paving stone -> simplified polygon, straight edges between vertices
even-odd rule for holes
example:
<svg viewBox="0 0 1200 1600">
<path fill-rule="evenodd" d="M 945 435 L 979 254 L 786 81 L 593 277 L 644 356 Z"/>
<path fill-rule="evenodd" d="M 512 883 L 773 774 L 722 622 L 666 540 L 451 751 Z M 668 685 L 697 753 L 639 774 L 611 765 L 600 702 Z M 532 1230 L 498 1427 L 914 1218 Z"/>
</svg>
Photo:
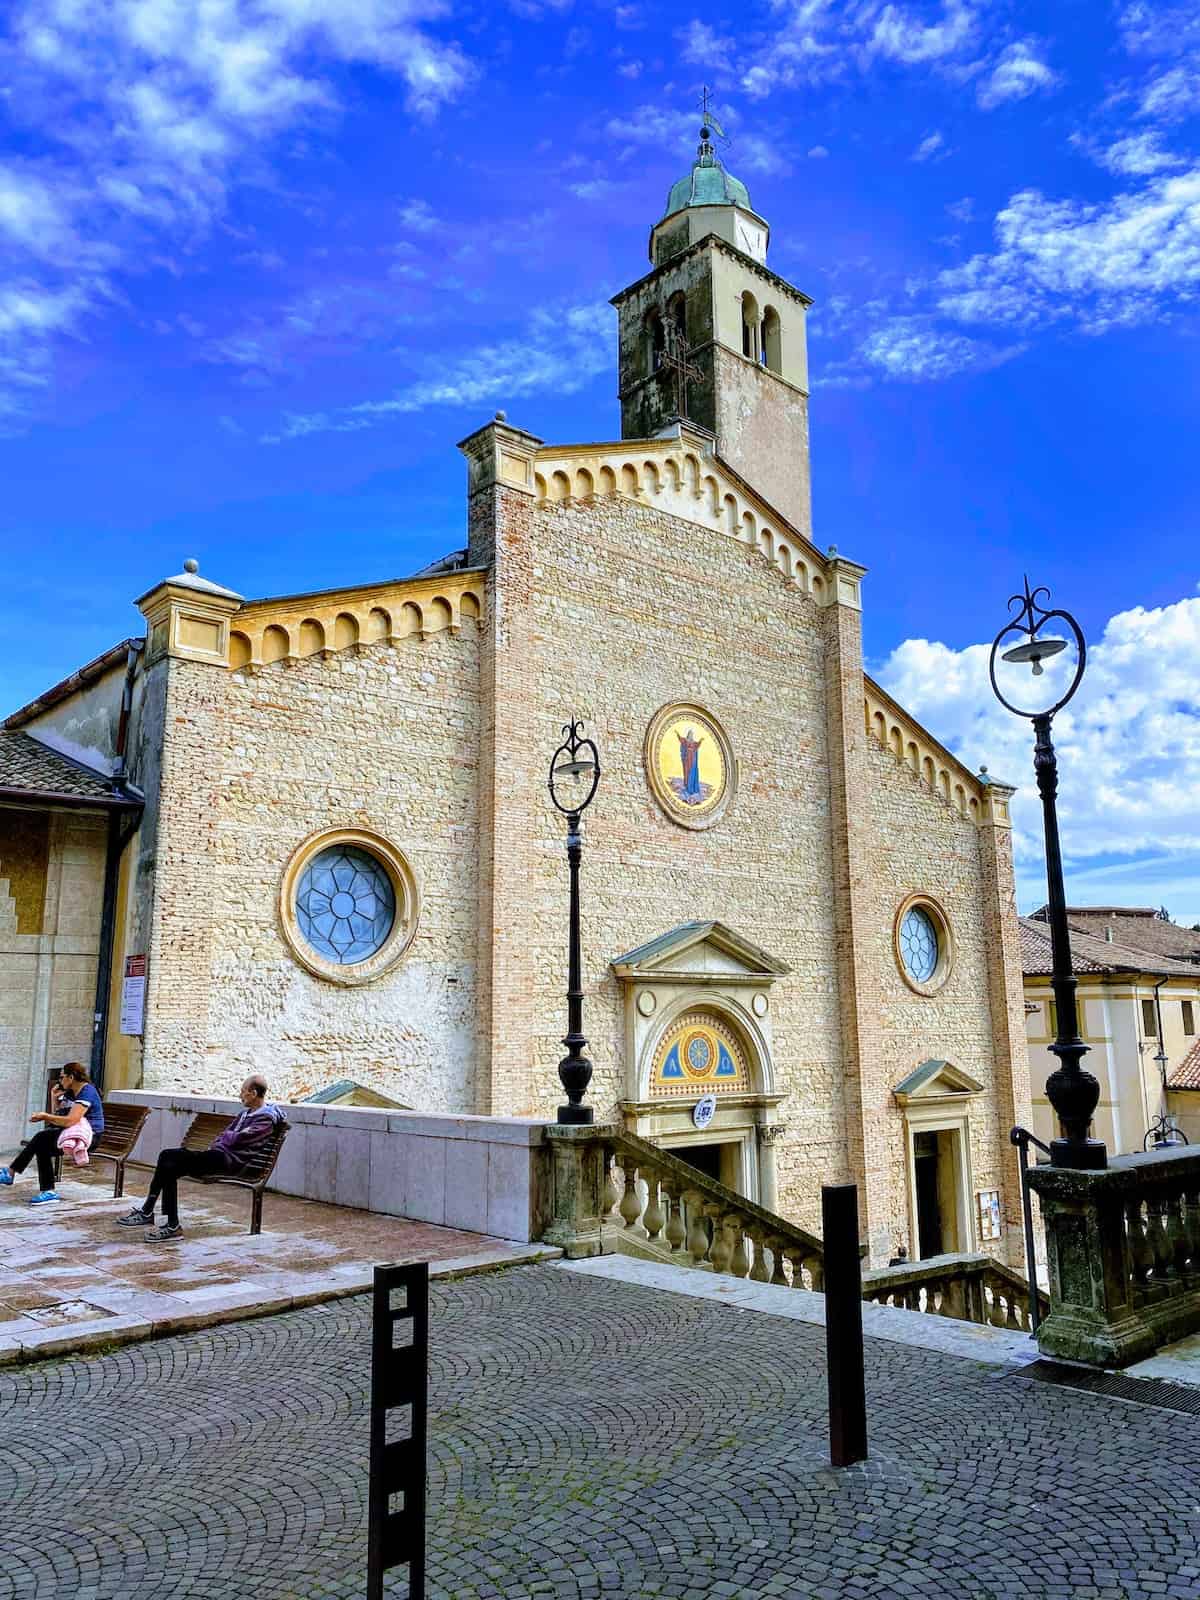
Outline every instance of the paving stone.
<svg viewBox="0 0 1200 1600">
<path fill-rule="evenodd" d="M 428 1594 L 438 1600 L 649 1600 L 1017 1600 L 1195 1600 L 1200 1559 L 1200 1455 L 1191 1418 L 1040 1384 L 989 1364 L 881 1340 L 867 1340 L 871 1460 L 840 1473 L 827 1466 L 823 1332 L 813 1325 L 545 1265 L 431 1285 Z M 363 1600 L 370 1305 L 361 1296 L 76 1358 L 0 1370 L 0 1600 Z M 401 1568 L 388 1585 L 393 1600 L 408 1594 Z"/>
</svg>

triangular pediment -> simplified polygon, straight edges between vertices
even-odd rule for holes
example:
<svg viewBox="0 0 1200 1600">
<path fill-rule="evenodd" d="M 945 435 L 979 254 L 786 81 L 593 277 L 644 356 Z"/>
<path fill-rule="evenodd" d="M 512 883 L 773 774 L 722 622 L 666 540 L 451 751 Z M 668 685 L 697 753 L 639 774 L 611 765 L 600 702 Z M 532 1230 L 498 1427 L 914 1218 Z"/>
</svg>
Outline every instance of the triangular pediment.
<svg viewBox="0 0 1200 1600">
<path fill-rule="evenodd" d="M 930 1059 L 922 1063 L 895 1086 L 893 1093 L 902 1104 L 914 1100 L 927 1101 L 981 1093 L 985 1086 L 949 1061 Z"/>
<path fill-rule="evenodd" d="M 791 971 L 787 964 L 769 954 L 719 921 L 702 921 L 683 924 L 614 959 L 610 965 L 619 978 L 627 980 L 710 974 L 744 980 L 770 981 Z"/>
</svg>

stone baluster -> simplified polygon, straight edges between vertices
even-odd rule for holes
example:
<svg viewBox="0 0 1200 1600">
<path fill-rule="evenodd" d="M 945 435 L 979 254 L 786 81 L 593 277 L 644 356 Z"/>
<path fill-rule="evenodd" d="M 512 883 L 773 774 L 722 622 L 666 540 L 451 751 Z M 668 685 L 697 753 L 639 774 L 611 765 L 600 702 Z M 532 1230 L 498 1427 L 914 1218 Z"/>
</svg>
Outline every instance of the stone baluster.
<svg viewBox="0 0 1200 1600">
<path fill-rule="evenodd" d="M 605 1147 L 604 1154 L 605 1179 L 603 1193 L 604 1217 L 610 1217 L 616 1208 L 622 1193 L 616 1178 L 616 1167 L 615 1152 L 609 1147 Z"/>
<path fill-rule="evenodd" d="M 730 1220 L 719 1203 L 705 1203 L 705 1214 L 712 1220 L 713 1234 L 709 1255 L 714 1272 L 727 1273 L 730 1269 L 733 1253 L 732 1241 L 729 1237 L 728 1221 Z"/>
<path fill-rule="evenodd" d="M 968 1313 L 964 1282 L 959 1275 L 950 1279 L 945 1286 L 942 1304 L 943 1315 L 960 1320 L 968 1320 Z"/>
<path fill-rule="evenodd" d="M 1187 1276 L 1190 1254 L 1185 1212 L 1186 1198 L 1178 1188 L 1173 1187 L 1168 1191 L 1166 1218 L 1168 1241 L 1173 1267 L 1173 1276 L 1179 1281 Z"/>
<path fill-rule="evenodd" d="M 772 1281 L 766 1258 L 765 1235 L 761 1229 L 751 1229 L 750 1233 L 754 1254 L 753 1264 L 750 1268 L 749 1276 L 752 1281 L 766 1283 Z"/>
<path fill-rule="evenodd" d="M 1005 1327 L 1006 1318 L 1000 1291 L 994 1286 L 991 1291 L 991 1297 L 987 1320 L 991 1326 L 1000 1327 Z"/>
<path fill-rule="evenodd" d="M 788 1280 L 784 1270 L 784 1250 L 783 1241 L 775 1236 L 771 1236 L 768 1242 L 772 1258 L 772 1270 L 770 1281 L 773 1285 L 788 1287 Z"/>
<path fill-rule="evenodd" d="M 1137 1293 L 1144 1295 L 1151 1275 L 1154 1269 L 1154 1254 L 1147 1237 L 1142 1211 L 1142 1200 L 1135 1197 L 1127 1201 L 1125 1208 L 1127 1233 L 1134 1288 Z"/>
<path fill-rule="evenodd" d="M 657 1171 L 650 1169 L 643 1173 L 647 1186 L 647 1200 L 642 1219 L 648 1238 L 653 1241 L 661 1234 L 666 1223 L 667 1215 L 663 1200 L 660 1175 Z"/>
<path fill-rule="evenodd" d="M 1006 1292 L 1006 1309 L 1007 1313 L 1005 1324 L 1007 1329 L 1020 1331 L 1022 1327 L 1022 1322 L 1018 1313 L 1016 1292 L 1010 1288 Z"/>
<path fill-rule="evenodd" d="M 1167 1197 L 1162 1187 L 1152 1190 L 1147 1200 L 1148 1228 L 1149 1238 L 1154 1260 L 1153 1277 L 1158 1282 L 1164 1284 L 1174 1277 L 1174 1263 L 1168 1233 L 1165 1214 Z"/>
<path fill-rule="evenodd" d="M 709 1235 L 705 1223 L 706 1210 L 702 1195 L 695 1191 L 686 1191 L 683 1198 L 687 1209 L 687 1224 L 686 1247 L 694 1265 L 699 1266 L 706 1260 L 709 1252 Z"/>
<path fill-rule="evenodd" d="M 796 1290 L 805 1288 L 803 1273 L 805 1254 L 802 1248 L 793 1245 L 785 1244 L 783 1248 L 783 1252 L 791 1269 L 791 1287 Z"/>
<path fill-rule="evenodd" d="M 1191 1184 L 1185 1189 L 1183 1214 L 1188 1253 L 1188 1266 L 1190 1274 L 1195 1275 L 1200 1274 L 1200 1187 Z"/>
<path fill-rule="evenodd" d="M 625 1187 L 620 1203 L 619 1210 L 626 1229 L 634 1229 L 641 1215 L 643 1207 L 641 1197 L 637 1187 L 636 1169 L 629 1167 L 625 1169 Z"/>
<path fill-rule="evenodd" d="M 683 1197 L 677 1194 L 674 1198 L 668 1197 L 669 1214 L 666 1224 L 664 1236 L 673 1253 L 678 1253 L 682 1248 L 686 1240 L 686 1229 L 683 1217 Z"/>
<path fill-rule="evenodd" d="M 733 1216 L 730 1220 L 733 1242 L 729 1270 L 736 1278 L 743 1279 L 747 1277 L 750 1271 L 750 1258 L 746 1246 L 746 1236 L 742 1222 Z"/>
<path fill-rule="evenodd" d="M 810 1255 L 805 1257 L 805 1265 L 810 1275 L 812 1291 L 819 1293 L 824 1292 L 824 1281 L 823 1258 L 819 1255 Z"/>
</svg>

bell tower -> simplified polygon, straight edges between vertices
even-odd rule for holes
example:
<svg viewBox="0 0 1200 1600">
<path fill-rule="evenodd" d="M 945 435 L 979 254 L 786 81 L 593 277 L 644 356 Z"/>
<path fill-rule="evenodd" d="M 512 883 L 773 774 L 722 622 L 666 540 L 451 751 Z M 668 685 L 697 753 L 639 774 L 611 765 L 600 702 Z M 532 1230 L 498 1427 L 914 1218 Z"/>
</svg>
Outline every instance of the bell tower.
<svg viewBox="0 0 1200 1600">
<path fill-rule="evenodd" d="M 652 437 L 676 421 L 681 408 L 688 420 L 714 434 L 719 456 L 803 535 L 811 535 L 806 314 L 810 299 L 766 266 L 770 227 L 753 209 L 746 186 L 727 171 L 714 150 L 712 129 L 706 120 L 692 171 L 672 186 L 662 218 L 650 229 L 650 272 L 614 297 L 619 327 L 619 390 L 623 439 Z M 681 378 L 680 362 L 692 370 Z"/>
</svg>

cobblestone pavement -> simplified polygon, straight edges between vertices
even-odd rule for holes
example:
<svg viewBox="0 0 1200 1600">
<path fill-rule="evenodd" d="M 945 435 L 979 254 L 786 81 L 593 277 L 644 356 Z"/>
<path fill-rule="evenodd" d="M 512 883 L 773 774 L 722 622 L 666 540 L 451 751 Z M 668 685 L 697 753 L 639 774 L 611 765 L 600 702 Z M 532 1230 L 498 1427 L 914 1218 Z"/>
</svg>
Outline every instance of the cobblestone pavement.
<svg viewBox="0 0 1200 1600">
<path fill-rule="evenodd" d="M 825 1465 L 823 1333 L 809 1325 L 538 1265 L 432 1286 L 429 1595 L 457 1597 L 794 1596 L 810 1600 L 876 1600 L 893 1596 L 1117 1600 L 1200 1595 L 1200 1425 L 1190 1417 L 1067 1391 L 968 1361 L 877 1340 L 867 1347 L 872 1462 L 837 1474 Z M 363 1596 L 368 1302 L 346 1301 L 124 1348 L 111 1354 L 0 1372 L 0 1600 L 301 1600 Z"/>
</svg>

